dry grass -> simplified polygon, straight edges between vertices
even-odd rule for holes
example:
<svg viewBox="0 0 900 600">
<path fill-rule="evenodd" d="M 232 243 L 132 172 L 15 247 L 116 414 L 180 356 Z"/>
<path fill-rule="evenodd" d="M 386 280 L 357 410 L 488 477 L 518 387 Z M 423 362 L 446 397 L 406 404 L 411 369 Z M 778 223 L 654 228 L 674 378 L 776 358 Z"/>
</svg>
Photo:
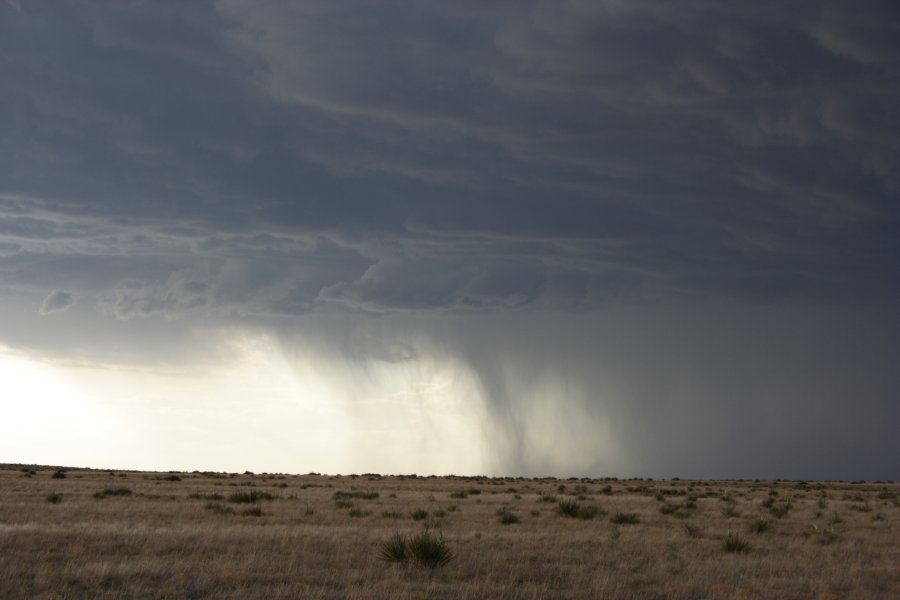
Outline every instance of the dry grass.
<svg viewBox="0 0 900 600">
<path fill-rule="evenodd" d="M 0 598 L 137 598 L 188 597 L 247 598 L 712 598 L 900 598 L 900 485 L 884 483 L 712 482 L 390 477 L 180 474 L 67 470 L 65 478 L 53 477 L 54 467 L 0 466 Z M 456 559 L 433 570 L 386 562 L 380 556 L 383 543 L 397 534 L 414 536 L 426 527 L 442 536 Z M 618 525 L 610 518 L 574 519 L 559 513 L 558 501 L 574 500 L 610 515 L 637 515 L 637 520 Z M 251 493 L 260 515 L 241 514 L 248 505 L 227 501 Z M 747 543 L 741 551 L 726 551 L 728 533 Z M 504 524 L 498 515 L 514 513 L 520 520 L 514 525 Z M 422 521 L 410 517 L 418 510 L 429 513 Z"/>
</svg>

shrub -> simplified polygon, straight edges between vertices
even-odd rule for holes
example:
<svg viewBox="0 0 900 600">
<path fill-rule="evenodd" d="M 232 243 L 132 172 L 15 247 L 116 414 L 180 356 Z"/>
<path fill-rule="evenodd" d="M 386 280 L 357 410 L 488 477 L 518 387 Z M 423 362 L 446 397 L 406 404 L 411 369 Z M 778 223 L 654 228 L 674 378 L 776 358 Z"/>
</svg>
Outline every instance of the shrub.
<svg viewBox="0 0 900 600">
<path fill-rule="evenodd" d="M 381 513 L 381 517 L 385 518 L 402 519 L 403 517 L 403 513 L 396 511 L 384 511 Z"/>
<path fill-rule="evenodd" d="M 62 499 L 61 495 L 57 493 L 51 493 L 46 496 L 46 500 L 48 503 L 55 504 L 60 503 Z"/>
<path fill-rule="evenodd" d="M 423 520 L 428 517 L 428 512 L 422 509 L 418 509 L 411 513 L 412 520 Z"/>
<path fill-rule="evenodd" d="M 131 489 L 127 488 L 105 488 L 103 491 L 97 492 L 93 495 L 94 498 L 101 499 L 111 496 L 128 496 L 132 494 Z"/>
<path fill-rule="evenodd" d="M 408 549 L 414 560 L 418 565 L 433 569 L 440 566 L 444 566 L 455 558 L 454 554 L 446 544 L 441 535 L 435 536 L 427 528 L 407 541 Z"/>
<path fill-rule="evenodd" d="M 542 494 L 537 501 L 542 502 L 552 503 L 557 501 L 557 497 L 555 495 L 549 494 Z"/>
<path fill-rule="evenodd" d="M 450 498 L 464 499 L 468 497 L 468 492 L 463 490 L 452 492 L 450 494 Z"/>
<path fill-rule="evenodd" d="M 751 522 L 749 528 L 751 532 L 759 534 L 764 532 L 770 529 L 771 524 L 768 520 L 762 517 L 758 517 Z"/>
<path fill-rule="evenodd" d="M 191 499 L 214 500 L 223 500 L 224 496 L 219 493 L 206 494 L 198 493 L 192 493 L 187 496 Z"/>
<path fill-rule="evenodd" d="M 558 509 L 562 515 L 574 518 L 577 517 L 582 507 L 580 503 L 574 500 L 564 500 L 559 502 L 558 503 Z"/>
<path fill-rule="evenodd" d="M 586 506 L 582 506 L 579 510 L 576 516 L 580 519 L 584 520 L 588 520 L 592 519 L 596 516 L 602 512 L 599 508 L 593 505 Z"/>
<path fill-rule="evenodd" d="M 380 558 L 388 562 L 399 563 L 405 563 L 410 557 L 407 541 L 401 534 L 397 533 L 386 541 L 382 542 L 379 554 Z"/>
<path fill-rule="evenodd" d="M 255 505 L 255 506 L 244 509 L 240 514 L 247 516 L 261 516 L 263 515 L 261 507 L 259 505 Z"/>
<path fill-rule="evenodd" d="M 730 518 L 739 517 L 740 513 L 732 504 L 728 504 L 722 511 L 725 517 Z"/>
<path fill-rule="evenodd" d="M 455 558 L 454 554 L 446 544 L 441 534 L 436 536 L 427 528 L 418 534 L 408 539 L 398 533 L 382 543 L 379 553 L 380 558 L 388 562 L 403 563 L 412 560 L 416 565 L 433 569 L 447 564 Z"/>
<path fill-rule="evenodd" d="M 249 492 L 235 492 L 228 496 L 228 501 L 234 503 L 255 503 L 262 500 L 270 500 L 275 499 L 273 495 L 267 492 L 253 490 Z"/>
<path fill-rule="evenodd" d="M 729 531 L 723 541 L 723 549 L 729 553 L 737 553 L 746 552 L 749 548 L 748 543 L 737 534 Z"/>
<path fill-rule="evenodd" d="M 336 501 L 344 499 L 375 499 L 379 497 L 379 492 L 374 492 L 352 491 L 351 492 L 343 491 L 336 491 L 332 497 L 332 499 Z"/>
<path fill-rule="evenodd" d="M 598 507 L 591 505 L 583 505 L 574 500 L 565 500 L 558 503 L 558 508 L 561 514 L 568 517 L 589 520 L 593 518 L 602 512 Z"/>
<path fill-rule="evenodd" d="M 636 524 L 640 522 L 639 516 L 635 513 L 617 513 L 610 519 L 613 524 Z"/>
<path fill-rule="evenodd" d="M 516 515 L 509 509 L 507 507 L 503 507 L 497 511 L 500 523 L 506 525 L 511 524 L 515 524 L 520 522 L 520 518 Z"/>
<path fill-rule="evenodd" d="M 789 511 L 791 507 L 791 503 L 789 502 L 778 504 L 774 504 L 769 507 L 770 513 L 777 518 L 781 518 L 785 516 Z"/>
<path fill-rule="evenodd" d="M 56 470 L 51 476 L 51 478 L 56 479 L 62 479 L 66 478 L 66 474 L 65 471 L 60 470 Z"/>
</svg>

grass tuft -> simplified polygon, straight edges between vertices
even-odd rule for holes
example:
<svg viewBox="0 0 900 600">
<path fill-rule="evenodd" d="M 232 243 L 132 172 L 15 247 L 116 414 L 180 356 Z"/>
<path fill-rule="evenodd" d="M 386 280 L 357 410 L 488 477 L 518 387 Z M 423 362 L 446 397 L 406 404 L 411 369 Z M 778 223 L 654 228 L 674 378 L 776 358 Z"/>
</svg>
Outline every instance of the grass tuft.
<svg viewBox="0 0 900 600">
<path fill-rule="evenodd" d="M 409 560 L 410 555 L 406 538 L 397 532 L 396 534 L 381 544 L 379 555 L 381 559 L 387 562 L 398 563 L 404 563 Z"/>
<path fill-rule="evenodd" d="M 436 536 L 428 529 L 426 529 L 408 540 L 408 549 L 414 561 L 420 566 L 432 569 L 446 565 L 454 559 L 455 555 L 446 544 L 441 534 Z"/>
<path fill-rule="evenodd" d="M 615 524 L 638 524 L 640 521 L 639 516 L 635 513 L 617 513 L 609 520 Z"/>
<path fill-rule="evenodd" d="M 741 553 L 749 551 L 749 544 L 736 533 L 729 531 L 723 541 L 723 549 L 729 553 Z"/>
<path fill-rule="evenodd" d="M 273 500 L 274 496 L 267 492 L 253 490 L 249 492 L 235 492 L 229 495 L 228 501 L 234 503 L 255 503 L 264 500 Z"/>
</svg>

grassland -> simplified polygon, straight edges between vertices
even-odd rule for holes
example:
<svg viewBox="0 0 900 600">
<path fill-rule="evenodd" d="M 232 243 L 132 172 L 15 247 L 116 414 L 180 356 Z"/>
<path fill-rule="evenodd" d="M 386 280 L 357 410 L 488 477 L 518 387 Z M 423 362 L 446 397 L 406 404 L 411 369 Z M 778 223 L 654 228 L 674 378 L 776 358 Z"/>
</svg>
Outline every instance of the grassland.
<svg viewBox="0 0 900 600">
<path fill-rule="evenodd" d="M 361 476 L 122 472 L 0 465 L 0 598 L 668 598 L 900 598 L 900 485 L 890 483 L 511 479 L 470 477 Z M 399 538 L 416 536 L 425 531 L 445 542 L 454 559 L 434 569 L 411 561 L 386 562 L 384 552 Z"/>
</svg>

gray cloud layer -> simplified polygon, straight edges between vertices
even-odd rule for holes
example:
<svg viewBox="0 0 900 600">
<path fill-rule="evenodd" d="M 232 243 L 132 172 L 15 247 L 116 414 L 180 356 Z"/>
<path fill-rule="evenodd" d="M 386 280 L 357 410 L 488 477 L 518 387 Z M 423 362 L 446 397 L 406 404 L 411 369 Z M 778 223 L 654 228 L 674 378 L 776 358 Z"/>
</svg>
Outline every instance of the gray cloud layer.
<svg viewBox="0 0 900 600">
<path fill-rule="evenodd" d="M 9 315 L 30 304 L 44 314 L 79 305 L 62 316 L 92 322 L 98 340 L 154 332 L 136 321 L 245 321 L 276 328 L 330 311 L 408 318 L 429 335 L 444 336 L 433 322 L 456 314 L 487 323 L 501 314 L 579 320 L 591 331 L 609 310 L 639 308 L 652 320 L 672 306 L 706 306 L 740 321 L 739 310 L 832 310 L 833 321 L 818 321 L 836 343 L 868 349 L 871 361 L 851 361 L 835 390 L 868 376 L 882 383 L 870 390 L 867 407 L 898 416 L 883 400 L 896 381 L 882 378 L 881 364 L 891 345 L 869 343 L 876 325 L 847 330 L 860 310 L 889 319 L 900 298 L 900 15 L 893 2 L 674 2 L 654 1 L 403 2 L 380 5 L 338 0 L 251 3 L 223 0 L 183 3 L 93 2 L 0 4 L 0 280 L 0 305 Z M 517 440 L 508 372 L 528 372 L 538 360 L 515 350 L 552 339 L 582 389 L 600 386 L 594 361 L 617 365 L 636 382 L 664 369 L 665 360 L 636 352 L 628 366 L 585 338 L 570 353 L 549 329 L 506 344 L 510 332 L 498 333 L 495 349 L 478 335 L 480 324 L 454 350 L 478 369 L 510 440 Z M 693 356 L 685 377 L 699 376 L 698 400 L 682 391 L 684 411 L 707 415 L 765 402 L 749 392 L 742 351 L 720 365 L 711 349 L 729 345 L 718 337 L 700 336 L 673 353 Z M 785 365 L 817 352 L 815 328 L 784 326 L 767 344 L 796 347 Z M 43 337 L 36 327 L 7 325 L 0 341 L 38 348 L 47 339 L 65 348 L 65 334 Z M 636 401 L 616 409 L 623 420 L 655 418 L 650 397 L 663 391 L 628 386 Z M 410 340 L 372 341 L 348 351 L 399 358 L 420 352 Z M 788 367 L 763 361 L 758 368 L 781 382 L 778 394 L 813 392 L 787 375 Z M 700 448 L 720 448 L 738 423 L 732 422 Z M 511 443 L 505 464 L 524 470 Z M 634 335 L 659 340 L 634 319 Z M 694 313 L 689 321 L 704 330 L 710 324 Z M 727 410 L 718 401 L 731 392 L 735 400 Z M 796 378 L 813 377 L 811 362 Z M 750 323 L 734 339 L 753 335 Z"/>
</svg>

